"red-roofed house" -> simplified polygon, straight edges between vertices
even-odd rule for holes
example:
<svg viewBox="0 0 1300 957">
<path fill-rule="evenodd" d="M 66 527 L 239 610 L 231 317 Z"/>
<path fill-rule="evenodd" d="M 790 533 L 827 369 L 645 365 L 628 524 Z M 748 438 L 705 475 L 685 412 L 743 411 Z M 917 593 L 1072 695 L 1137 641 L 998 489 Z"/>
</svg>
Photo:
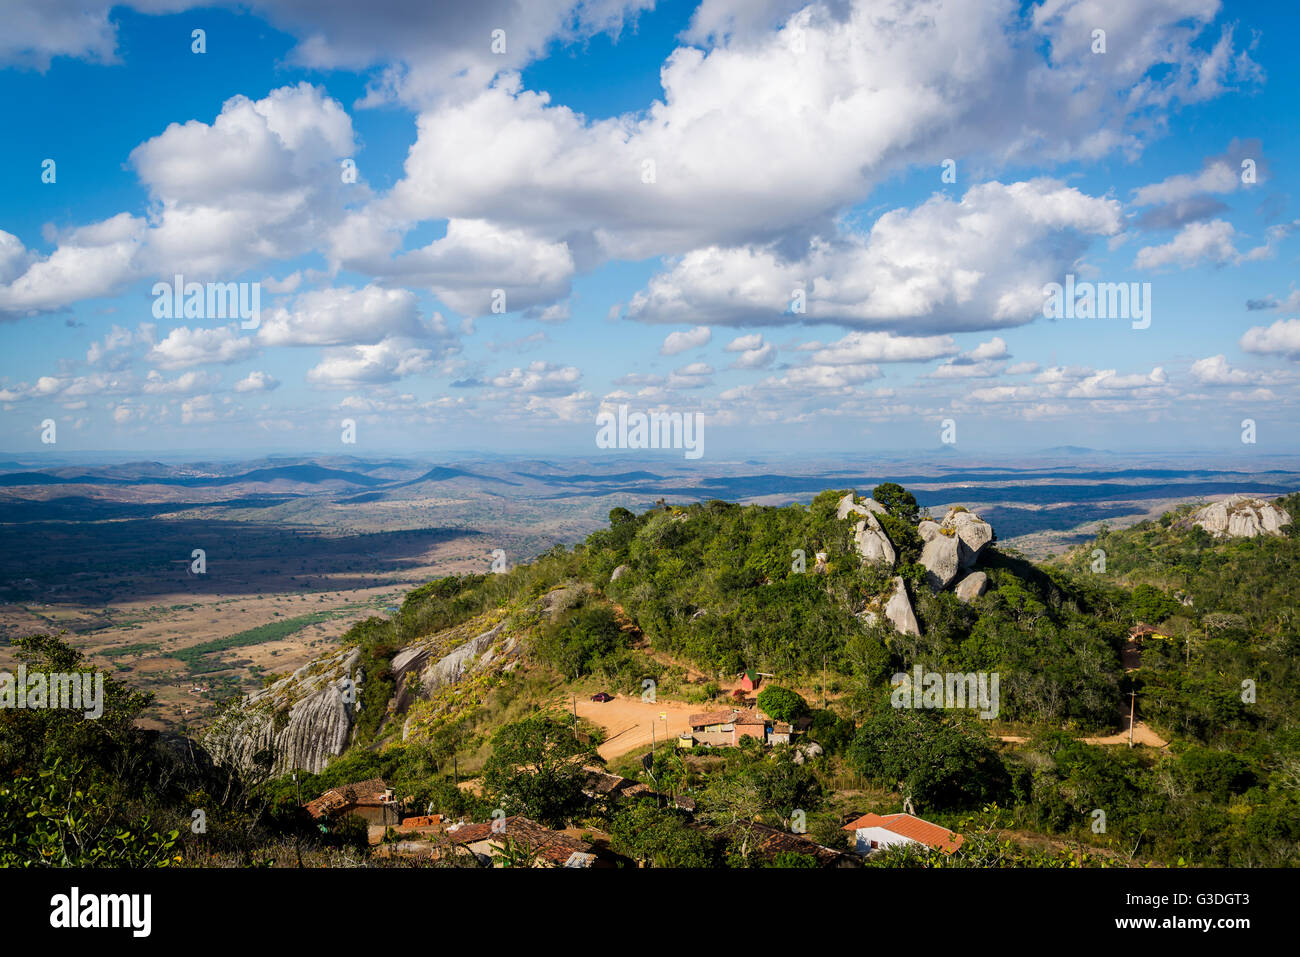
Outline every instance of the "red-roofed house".
<svg viewBox="0 0 1300 957">
<path fill-rule="evenodd" d="M 311 817 L 318 820 L 338 818 L 351 814 L 356 815 L 372 825 L 388 825 L 397 824 L 400 818 L 400 809 L 392 791 L 379 777 L 331 789 L 318 798 L 303 806 Z"/>
<path fill-rule="evenodd" d="M 963 836 L 909 814 L 899 813 L 884 815 L 868 813 L 844 825 L 843 829 L 853 833 L 855 850 L 865 856 L 892 846 L 912 844 L 920 844 L 950 854 L 960 848 L 964 840 Z"/>
<path fill-rule="evenodd" d="M 705 744 L 717 747 L 738 746 L 742 737 L 750 737 L 766 742 L 773 723 L 762 711 L 731 709 L 729 710 L 691 714 L 688 719 L 691 729 L 690 741 L 684 734 L 682 744 L 688 747 L 692 744 Z"/>
</svg>

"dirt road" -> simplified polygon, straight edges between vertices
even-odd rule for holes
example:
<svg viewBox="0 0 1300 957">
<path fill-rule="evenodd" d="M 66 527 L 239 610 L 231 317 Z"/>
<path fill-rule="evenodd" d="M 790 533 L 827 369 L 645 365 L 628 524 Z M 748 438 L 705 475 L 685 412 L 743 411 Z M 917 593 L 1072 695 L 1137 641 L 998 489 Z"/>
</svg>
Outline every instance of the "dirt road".
<svg viewBox="0 0 1300 957">
<path fill-rule="evenodd" d="M 606 730 L 606 741 L 598 748 L 598 753 L 607 760 L 650 745 L 652 741 L 652 725 L 654 741 L 675 744 L 676 736 L 690 729 L 688 721 L 689 714 L 709 710 L 705 707 L 678 702 L 663 701 L 656 703 L 644 702 L 638 697 L 619 695 L 609 702 L 600 703 L 582 697 L 577 700 L 577 712 L 579 717 L 589 720 Z M 572 707 L 571 699 L 562 703 L 567 709 Z"/>
</svg>

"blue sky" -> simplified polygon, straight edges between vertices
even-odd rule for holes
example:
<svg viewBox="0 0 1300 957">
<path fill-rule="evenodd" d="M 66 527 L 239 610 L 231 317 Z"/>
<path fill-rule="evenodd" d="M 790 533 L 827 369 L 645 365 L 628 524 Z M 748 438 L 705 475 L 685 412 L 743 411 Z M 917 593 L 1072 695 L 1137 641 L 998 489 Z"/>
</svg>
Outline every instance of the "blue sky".
<svg viewBox="0 0 1300 957">
<path fill-rule="evenodd" d="M 1198 0 L 803 4 L 778 0 L 484 2 L 473 6 L 381 0 L 365 5 L 272 0 L 209 7 L 168 0 L 116 5 L 80 0 L 61 5 L 16 2 L 0 51 L 0 93 L 11 147 L 0 153 L 0 403 L 0 449 L 39 454 L 44 422 L 56 422 L 58 450 L 436 451 L 443 449 L 595 453 L 596 413 L 612 408 L 704 414 L 709 455 L 937 447 L 947 419 L 968 453 L 1064 445 L 1245 454 L 1295 452 L 1300 357 L 1299 211 L 1289 189 L 1297 143 L 1296 9 Z M 1043 286 L 1068 276 L 1097 283 L 1150 283 L 1151 320 L 1043 318 Z M 189 282 L 257 284 L 262 307 L 255 326 L 222 316 L 158 317 L 153 289 L 179 273 Z M 356 421 L 357 444 L 340 446 L 342 419 Z M 1255 444 L 1241 443 L 1243 419 L 1256 421 Z"/>
</svg>

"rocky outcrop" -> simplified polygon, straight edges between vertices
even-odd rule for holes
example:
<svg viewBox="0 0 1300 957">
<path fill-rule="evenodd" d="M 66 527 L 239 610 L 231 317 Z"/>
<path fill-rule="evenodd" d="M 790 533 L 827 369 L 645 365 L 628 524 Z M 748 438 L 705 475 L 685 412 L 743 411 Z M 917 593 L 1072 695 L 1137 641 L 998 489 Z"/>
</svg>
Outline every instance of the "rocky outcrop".
<svg viewBox="0 0 1300 957">
<path fill-rule="evenodd" d="M 976 571 L 965 576 L 958 582 L 954 589 L 955 596 L 960 600 L 967 603 L 984 594 L 988 585 L 988 577 L 983 571 Z"/>
<path fill-rule="evenodd" d="M 907 593 L 905 584 L 902 578 L 896 576 L 891 583 L 891 590 L 888 597 L 884 602 L 882 610 L 878 599 L 861 612 L 859 617 L 868 624 L 873 624 L 878 621 L 882 612 L 885 617 L 899 633 L 916 636 L 920 635 L 919 624 Z"/>
<path fill-rule="evenodd" d="M 1272 502 L 1242 495 L 1233 495 L 1227 499 L 1206 506 L 1193 513 L 1189 520 L 1190 524 L 1201 527 L 1215 537 L 1254 537 L 1263 534 L 1282 535 L 1282 527 L 1291 523 L 1291 517 L 1287 511 Z"/>
<path fill-rule="evenodd" d="M 923 542 L 928 542 L 941 532 L 941 525 L 931 520 L 927 519 L 920 522 L 917 528 L 918 533 Z"/>
<path fill-rule="evenodd" d="M 357 668 L 361 650 L 354 648 L 308 664 L 260 692 L 249 696 L 239 709 L 221 718 L 205 736 L 203 744 L 218 764 L 229 764 L 243 769 L 260 768 L 276 775 L 297 769 L 319 773 L 332 758 L 342 753 L 351 741 L 355 714 L 364 691 L 364 677 Z"/>
<path fill-rule="evenodd" d="M 367 702 L 367 686 L 359 665 L 362 651 L 353 647 L 310 663 L 248 698 L 238 708 L 222 718 L 205 735 L 204 744 L 216 762 L 245 769 L 262 768 L 276 775 L 299 769 L 318 773 L 353 743 L 357 713 Z M 489 671 L 509 670 L 518 654 L 518 637 L 509 630 L 509 619 L 499 612 L 485 615 L 418 640 L 398 651 L 388 663 L 395 680 L 395 692 L 385 704 L 388 716 L 403 716 L 402 739 L 411 734 L 412 710 L 417 704 L 429 716 L 430 700 L 446 689 L 456 690 L 466 680 Z M 552 613 L 579 599 L 579 589 L 557 589 L 540 599 L 531 610 Z"/>
<path fill-rule="evenodd" d="M 854 528 L 854 546 L 865 562 L 892 566 L 896 558 L 896 553 L 888 536 L 874 515 L 868 513 L 865 518 L 857 522 Z"/>
<path fill-rule="evenodd" d="M 854 492 L 848 492 L 838 502 L 836 517 L 842 520 L 854 514 L 865 516 L 887 514 L 887 510 L 879 503 L 873 499 L 867 498 L 858 504 Z"/>
<path fill-rule="evenodd" d="M 886 617 L 894 626 L 897 631 L 905 635 L 920 636 L 919 625 L 906 590 L 905 583 L 901 577 L 894 577 L 893 582 L 893 590 L 884 607 L 884 613 Z"/>
<path fill-rule="evenodd" d="M 610 581 L 614 582 L 620 579 L 625 574 L 631 570 L 629 565 L 618 565 L 613 571 L 611 575 Z"/>
<path fill-rule="evenodd" d="M 896 559 L 895 548 L 875 515 L 887 513 L 883 506 L 871 499 L 867 499 L 861 504 L 855 501 L 854 492 L 848 492 L 839 500 L 836 516 L 842 520 L 856 515 L 861 517 L 854 527 L 853 535 L 855 548 L 865 562 L 892 566 Z"/>
<path fill-rule="evenodd" d="M 505 620 L 461 644 L 448 654 L 436 658 L 426 651 L 417 651 L 413 657 L 406 658 L 411 649 L 404 649 L 394 657 L 392 667 L 398 678 L 399 698 L 407 697 L 411 701 L 425 699 L 473 674 L 488 670 L 498 661 L 512 654 L 516 649 L 517 642 L 514 636 L 506 633 Z M 402 736 L 405 741 L 412 732 L 412 718 L 408 717 L 403 724 Z M 404 714 L 408 709 L 408 704 L 400 699 L 394 711 Z"/>
<path fill-rule="evenodd" d="M 927 569 L 927 582 L 935 591 L 944 589 L 955 580 L 963 567 L 968 567 L 973 560 L 970 555 L 970 551 L 957 534 L 950 529 L 937 534 L 924 544 L 919 561 Z"/>
<path fill-rule="evenodd" d="M 975 564 L 982 549 L 993 540 L 994 535 L 992 527 L 975 514 L 961 507 L 950 508 L 940 526 L 940 532 L 947 530 L 955 534 L 965 547 L 962 557 L 962 567 L 969 568 Z"/>
</svg>

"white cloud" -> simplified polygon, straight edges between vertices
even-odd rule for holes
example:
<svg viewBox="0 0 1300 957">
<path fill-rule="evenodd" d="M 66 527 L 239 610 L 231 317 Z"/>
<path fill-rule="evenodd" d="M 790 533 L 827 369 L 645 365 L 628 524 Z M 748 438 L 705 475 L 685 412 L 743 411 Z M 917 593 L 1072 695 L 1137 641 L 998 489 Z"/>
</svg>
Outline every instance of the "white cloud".
<svg viewBox="0 0 1300 957">
<path fill-rule="evenodd" d="M 249 358 L 255 353 L 254 340 L 250 337 L 241 336 L 237 325 L 205 328 L 178 327 L 173 329 L 166 338 L 154 345 L 146 356 L 146 360 L 165 369 L 177 369 L 212 363 L 233 363 Z"/>
<path fill-rule="evenodd" d="M 291 309 L 278 309 L 263 317 L 257 333 L 260 343 L 269 346 L 292 345 L 341 345 L 374 344 L 390 336 L 423 337 L 428 333 L 420 324 L 416 295 L 407 289 L 385 289 L 372 284 L 359 289 L 344 287 L 307 292 L 298 296 Z"/>
<path fill-rule="evenodd" d="M 667 382 L 667 389 L 692 389 L 705 387 L 713 383 L 711 377 L 714 373 L 714 369 L 706 363 L 696 362 L 676 369 L 669 376 Z"/>
<path fill-rule="evenodd" d="M 247 393 L 268 392 L 278 388 L 281 383 L 271 375 L 263 371 L 252 371 L 244 378 L 235 383 L 234 390 L 238 393 Z"/>
<path fill-rule="evenodd" d="M 345 388 L 394 382 L 409 375 L 421 374 L 432 369 L 436 358 L 433 350 L 417 346 L 407 340 L 386 339 L 376 344 L 327 349 L 322 360 L 307 373 L 307 382 L 322 388 Z"/>
<path fill-rule="evenodd" d="M 142 393 L 160 395 L 191 395 L 212 390 L 220 383 L 220 375 L 202 370 L 194 370 L 186 372 L 174 379 L 168 381 L 156 370 L 151 370 L 142 388 Z"/>
<path fill-rule="evenodd" d="M 499 374 L 491 380 L 491 384 L 497 388 L 510 389 L 532 394 L 566 394 L 571 392 L 573 387 L 582 377 L 581 370 L 573 366 L 559 366 L 543 361 L 534 361 L 526 369 L 516 367 Z"/>
<path fill-rule="evenodd" d="M 686 351 L 704 346 L 710 342 L 712 334 L 708 327 L 698 326 L 686 331 L 676 331 L 669 334 L 665 339 L 660 350 L 661 355 L 669 356 L 679 354 Z"/>
<path fill-rule="evenodd" d="M 1134 189 L 1133 201 L 1135 205 L 1175 203 L 1203 193 L 1226 193 L 1234 191 L 1241 183 L 1241 170 L 1232 168 L 1227 162 L 1220 160 L 1207 165 L 1201 172 L 1192 175 L 1184 174 L 1175 175 L 1157 183 Z"/>
<path fill-rule="evenodd" d="M 178 272 L 203 281 L 228 281 L 243 270 L 310 251 L 341 216 L 344 189 L 365 190 L 364 184 L 342 185 L 336 159 L 354 152 L 351 120 L 339 104 L 314 87 L 303 83 L 277 89 L 256 102 L 241 95 L 227 100 L 212 125 L 195 120 L 174 124 L 135 148 L 129 156 L 154 204 L 147 220 L 125 213 L 63 233 L 49 257 L 21 254 L 28 262 L 23 272 L 0 284 L 0 314 L 23 315 L 59 310 L 77 301 L 113 293 L 134 278 L 170 278 Z M 0 235 L 0 267 L 12 274 L 17 253 L 8 234 Z"/>
<path fill-rule="evenodd" d="M 687 253 L 630 300 L 627 317 L 646 322 L 677 322 L 693 317 L 724 325 L 832 322 L 913 332 L 985 329 L 1023 324 L 1041 314 L 1043 284 L 1058 279 L 1086 245 L 1078 234 L 1115 235 L 1122 227 L 1121 211 L 1117 201 L 1092 197 L 1048 179 L 1009 184 L 988 183 L 972 187 L 959 202 L 938 194 L 913 210 L 897 210 L 881 215 L 867 235 L 814 241 L 802 260 L 784 260 L 774 248 L 704 248 Z M 791 311 L 795 289 L 806 290 L 806 311 Z"/>
<path fill-rule="evenodd" d="M 1235 244 L 1237 234 L 1233 226 L 1225 220 L 1216 219 L 1206 222 L 1191 222 L 1182 227 L 1169 243 L 1141 248 L 1135 260 L 1135 267 L 1142 269 L 1152 269 L 1170 265 L 1178 265 L 1185 268 L 1207 262 L 1218 265 L 1235 264 L 1271 258 L 1278 243 L 1295 229 L 1296 223 L 1274 225 L 1266 231 L 1266 243 L 1239 254 Z"/>
<path fill-rule="evenodd" d="M 1250 329 L 1241 337 L 1240 346 L 1244 351 L 1259 354 L 1279 355 L 1294 360 L 1300 360 L 1300 319 L 1279 319 L 1267 327 L 1257 326 Z"/>
</svg>

